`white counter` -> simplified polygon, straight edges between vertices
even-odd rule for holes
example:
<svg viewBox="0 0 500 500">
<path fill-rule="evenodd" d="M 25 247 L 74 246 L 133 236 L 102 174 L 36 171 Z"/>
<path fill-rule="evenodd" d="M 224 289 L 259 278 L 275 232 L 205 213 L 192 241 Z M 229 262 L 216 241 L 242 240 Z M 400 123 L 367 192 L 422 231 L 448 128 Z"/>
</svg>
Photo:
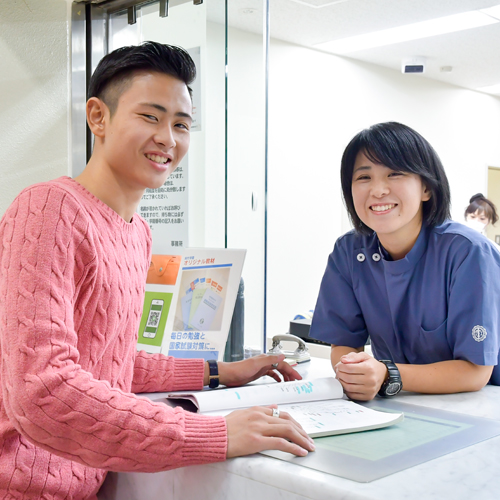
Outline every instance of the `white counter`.
<svg viewBox="0 0 500 500">
<path fill-rule="evenodd" d="M 416 499 L 421 500 L 497 500 L 500 496 L 500 440 L 499 436 L 369 483 L 359 483 L 261 455 L 232 459 L 222 463 L 190 467 L 153 474 L 129 473 L 109 474 L 105 491 L 100 497 L 104 500 L 159 500 L 163 499 L 174 500 L 208 499 L 213 500 L 275 500 L 330 499 L 353 500 L 369 499 L 392 500 Z M 488 386 L 478 392 L 441 396 L 435 395 L 427 396 L 404 392 L 397 396 L 399 401 L 493 419 L 500 421 L 500 387 Z M 330 373 L 331 368 L 328 360 L 314 359 L 298 368 L 304 377 L 315 377 Z"/>
</svg>

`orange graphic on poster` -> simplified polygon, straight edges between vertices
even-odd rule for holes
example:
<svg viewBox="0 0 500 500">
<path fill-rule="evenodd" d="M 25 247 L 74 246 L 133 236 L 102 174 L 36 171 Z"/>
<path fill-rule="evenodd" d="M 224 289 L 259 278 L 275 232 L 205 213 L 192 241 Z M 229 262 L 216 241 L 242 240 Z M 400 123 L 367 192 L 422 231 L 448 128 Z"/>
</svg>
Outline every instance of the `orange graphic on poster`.
<svg viewBox="0 0 500 500">
<path fill-rule="evenodd" d="M 175 285 L 181 261 L 181 256 L 175 255 L 152 255 L 151 263 L 148 271 L 146 283 L 151 284 Z"/>
</svg>

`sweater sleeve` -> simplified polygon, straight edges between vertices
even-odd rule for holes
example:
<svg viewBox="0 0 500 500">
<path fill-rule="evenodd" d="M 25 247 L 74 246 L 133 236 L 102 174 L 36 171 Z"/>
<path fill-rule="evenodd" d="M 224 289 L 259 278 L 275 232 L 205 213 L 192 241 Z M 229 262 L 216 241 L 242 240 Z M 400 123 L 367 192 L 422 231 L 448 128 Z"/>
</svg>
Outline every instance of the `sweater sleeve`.
<svg viewBox="0 0 500 500">
<path fill-rule="evenodd" d="M 88 466 L 110 470 L 151 472 L 189 465 L 221 461 L 225 459 L 227 443 L 225 418 L 204 416 L 170 408 L 112 387 L 107 381 L 97 379 L 81 367 L 77 333 L 74 328 L 74 296 L 76 283 L 85 279 L 85 270 L 93 266 L 88 238 L 85 218 L 77 202 L 63 190 L 52 187 L 23 192 L 5 214 L 1 226 L 0 333 L 2 355 L 1 376 L 2 401 L 11 426 L 32 443 L 55 454 Z"/>
<path fill-rule="evenodd" d="M 135 360 L 132 392 L 136 393 L 143 392 L 159 392 L 189 390 L 201 390 L 203 386 L 204 366 L 206 362 L 202 359 L 183 359 L 167 356 L 160 354 L 151 354 L 144 351 L 140 351 Z"/>
</svg>

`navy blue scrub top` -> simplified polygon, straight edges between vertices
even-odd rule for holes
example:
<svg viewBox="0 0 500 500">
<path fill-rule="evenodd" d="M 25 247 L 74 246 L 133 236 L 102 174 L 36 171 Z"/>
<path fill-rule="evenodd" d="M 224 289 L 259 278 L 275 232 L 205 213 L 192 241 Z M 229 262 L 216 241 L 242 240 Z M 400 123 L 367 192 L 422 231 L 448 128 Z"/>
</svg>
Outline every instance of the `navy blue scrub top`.
<svg viewBox="0 0 500 500">
<path fill-rule="evenodd" d="M 312 322 L 310 336 L 331 344 L 356 348 L 363 347 L 369 335 L 375 359 L 390 359 L 397 363 L 425 364 L 454 359 L 467 360 L 478 365 L 496 365 L 489 383 L 500 385 L 499 352 L 500 308 L 500 253 L 492 242 L 476 231 L 460 223 L 448 221 L 434 228 L 423 226 L 415 245 L 405 258 L 393 262 L 381 246 L 375 233 L 369 236 L 360 235 L 352 231 L 339 238 L 328 260 Z"/>
</svg>

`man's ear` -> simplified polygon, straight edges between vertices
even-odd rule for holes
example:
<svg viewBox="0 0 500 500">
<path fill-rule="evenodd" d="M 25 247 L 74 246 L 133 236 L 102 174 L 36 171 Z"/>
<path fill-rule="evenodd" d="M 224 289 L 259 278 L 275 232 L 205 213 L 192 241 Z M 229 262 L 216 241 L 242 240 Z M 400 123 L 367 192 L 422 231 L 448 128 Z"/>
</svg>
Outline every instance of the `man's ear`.
<svg viewBox="0 0 500 500">
<path fill-rule="evenodd" d="M 109 109 L 105 103 L 100 99 L 96 97 L 92 97 L 87 101 L 86 108 L 87 122 L 90 129 L 93 134 L 98 137 L 104 137 L 105 126 L 109 119 L 110 114 Z"/>
</svg>

